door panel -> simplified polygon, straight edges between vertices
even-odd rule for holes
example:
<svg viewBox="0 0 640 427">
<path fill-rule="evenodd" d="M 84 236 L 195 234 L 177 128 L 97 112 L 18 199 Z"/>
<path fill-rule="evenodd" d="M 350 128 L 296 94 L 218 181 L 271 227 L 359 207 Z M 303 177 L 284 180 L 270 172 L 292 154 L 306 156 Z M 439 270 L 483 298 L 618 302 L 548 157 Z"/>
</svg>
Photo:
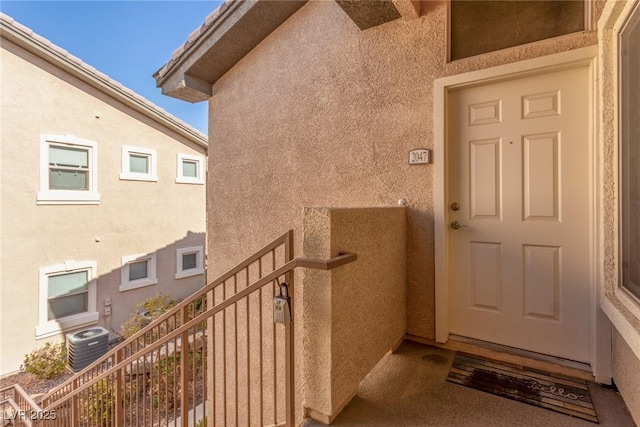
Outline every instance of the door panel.
<svg viewBox="0 0 640 427">
<path fill-rule="evenodd" d="M 470 141 L 470 175 L 471 179 L 470 186 L 470 195 L 471 217 L 475 219 L 483 219 L 498 218 L 501 209 L 499 196 L 500 192 L 500 139 L 491 139 L 493 140 Z"/>
<path fill-rule="evenodd" d="M 558 160 L 559 150 L 558 141 L 560 136 L 556 133 L 537 135 L 528 135 L 523 137 L 523 177 L 524 217 L 525 221 L 537 220 L 558 221 L 558 198 L 559 194 L 558 177 Z"/>
<path fill-rule="evenodd" d="M 588 69 L 584 67 L 457 90 L 450 93 L 448 98 L 447 203 L 459 203 L 460 209 L 448 211 L 449 222 L 458 221 L 460 228 L 449 228 L 450 333 L 584 362 L 589 362 L 590 240 L 589 215 L 589 122 Z"/>
<path fill-rule="evenodd" d="M 501 311 L 501 273 L 502 269 L 501 256 L 502 251 L 500 243 L 480 242 L 470 242 L 471 258 L 471 268 L 470 283 L 472 295 L 472 306 L 476 308 L 482 308 L 497 311 Z"/>
</svg>

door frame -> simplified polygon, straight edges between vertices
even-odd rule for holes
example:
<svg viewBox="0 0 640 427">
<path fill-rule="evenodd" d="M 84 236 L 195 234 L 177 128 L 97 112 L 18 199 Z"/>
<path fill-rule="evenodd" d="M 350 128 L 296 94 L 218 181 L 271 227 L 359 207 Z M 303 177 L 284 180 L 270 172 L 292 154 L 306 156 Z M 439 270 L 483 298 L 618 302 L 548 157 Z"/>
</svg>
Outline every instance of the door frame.
<svg viewBox="0 0 640 427">
<path fill-rule="evenodd" d="M 451 90 L 499 82 L 580 67 L 587 67 L 590 75 L 589 100 L 589 207 L 589 240 L 590 244 L 589 259 L 590 265 L 589 278 L 590 364 L 597 381 L 609 384 L 611 377 L 611 332 L 606 319 L 599 310 L 598 303 L 597 277 L 600 270 L 598 263 L 601 258 L 598 249 L 597 202 L 598 198 L 596 180 L 598 169 L 597 158 L 595 150 L 598 127 L 597 116 L 597 62 L 598 46 L 592 46 L 499 66 L 436 79 L 434 85 L 434 210 L 435 254 L 435 323 L 436 341 L 443 343 L 447 341 L 450 333 L 449 271 L 449 218 L 447 194 L 447 125 L 448 94 Z"/>
</svg>

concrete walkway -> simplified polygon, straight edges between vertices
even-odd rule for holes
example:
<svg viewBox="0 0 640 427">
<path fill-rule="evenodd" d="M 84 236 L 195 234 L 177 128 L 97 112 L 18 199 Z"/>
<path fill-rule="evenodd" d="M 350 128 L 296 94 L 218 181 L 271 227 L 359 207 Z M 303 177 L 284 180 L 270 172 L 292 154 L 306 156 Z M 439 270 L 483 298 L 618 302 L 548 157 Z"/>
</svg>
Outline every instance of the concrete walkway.
<svg viewBox="0 0 640 427">
<path fill-rule="evenodd" d="M 567 427 L 578 426 L 596 427 L 594 423 L 493 395 L 458 385 L 445 382 L 455 353 L 452 351 L 405 341 L 395 353 L 387 355 L 362 382 L 358 393 L 331 425 L 344 426 L 416 427 L 421 426 L 488 426 L 495 427 L 534 426 L 538 427 L 557 426 Z M 631 427 L 635 425 L 623 401 L 617 392 L 594 383 L 589 386 L 601 427 Z M 303 426 L 314 427 L 324 425 L 312 420 L 306 420 Z"/>
</svg>

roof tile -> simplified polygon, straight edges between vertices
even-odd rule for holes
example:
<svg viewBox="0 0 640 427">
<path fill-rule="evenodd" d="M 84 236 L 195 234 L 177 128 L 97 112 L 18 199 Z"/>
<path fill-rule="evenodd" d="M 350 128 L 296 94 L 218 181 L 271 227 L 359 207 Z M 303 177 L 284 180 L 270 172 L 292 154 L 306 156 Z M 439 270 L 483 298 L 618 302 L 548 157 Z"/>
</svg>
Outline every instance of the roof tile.
<svg viewBox="0 0 640 427">
<path fill-rule="evenodd" d="M 161 77 L 165 75 L 178 63 L 180 59 L 198 40 L 201 37 L 207 32 L 207 30 L 213 26 L 227 9 L 234 3 L 242 0 L 225 0 L 223 3 L 206 17 L 204 23 L 198 27 L 188 36 L 187 41 L 174 50 L 172 54 L 172 58 L 162 67 L 157 71 L 157 75 Z"/>
</svg>

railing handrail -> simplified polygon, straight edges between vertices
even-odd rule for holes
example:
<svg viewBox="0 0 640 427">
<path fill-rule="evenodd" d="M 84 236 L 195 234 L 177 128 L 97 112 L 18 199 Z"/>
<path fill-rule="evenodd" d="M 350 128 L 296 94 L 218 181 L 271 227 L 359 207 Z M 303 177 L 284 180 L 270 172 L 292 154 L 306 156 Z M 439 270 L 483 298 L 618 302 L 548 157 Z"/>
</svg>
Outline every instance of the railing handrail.
<svg viewBox="0 0 640 427">
<path fill-rule="evenodd" d="M 289 231 L 240 263 L 163 314 L 136 333 L 65 382 L 48 393 L 42 398 L 44 403 L 64 388 L 72 384 L 77 385 L 70 390 L 65 390 L 64 395 L 47 404 L 44 410 L 54 409 L 100 381 L 105 379 L 132 363 L 143 360 L 162 346 L 205 321 L 269 283 L 274 281 L 298 267 L 325 270 L 329 270 L 357 260 L 357 255 L 350 253 L 341 253 L 337 256 L 327 260 L 304 258 L 300 257 L 287 262 L 280 267 L 217 304 L 199 314 L 194 313 L 194 317 L 166 334 L 149 343 L 144 340 L 145 336 L 157 327 L 212 291 L 217 287 L 247 268 L 253 263 L 291 239 L 291 231 Z M 118 362 L 86 380 L 86 374 L 106 363 L 131 343 L 142 338 L 141 347 L 122 360 L 117 358 Z M 84 379 L 79 385 L 78 379 Z"/>
<path fill-rule="evenodd" d="M 19 384 L 13 384 L 0 390 L 0 394 L 3 394 L 13 389 L 20 397 L 23 400 L 30 406 L 33 413 L 37 413 L 42 410 L 39 405 L 32 399 L 30 395 L 25 392 Z M 12 396 L 0 401 L 0 406 L 9 405 L 15 411 L 19 411 L 22 409 Z M 29 427 L 33 425 L 32 421 L 28 417 L 24 418 L 24 417 L 19 419 Z"/>
<path fill-rule="evenodd" d="M 357 254 L 353 253 L 340 252 L 338 256 L 329 259 L 323 260 L 316 259 L 310 258 L 304 258 L 300 257 L 293 260 L 296 264 L 294 267 L 309 268 L 323 270 L 330 270 L 357 260 Z"/>
<path fill-rule="evenodd" d="M 22 387 L 18 384 L 13 384 L 0 390 L 0 394 L 5 392 L 11 389 L 15 389 L 16 390 L 18 394 L 20 394 L 24 400 L 35 409 L 39 409 L 39 405 L 32 399 L 30 395 L 26 393 Z"/>
<path fill-rule="evenodd" d="M 47 405 L 44 410 L 52 409 L 112 374 L 112 372 L 122 368 L 133 362 L 143 358 L 166 343 L 172 340 L 184 332 L 196 326 L 270 282 L 298 267 L 325 270 L 329 270 L 357 260 L 357 254 L 351 253 L 344 253 L 336 257 L 324 260 L 305 258 L 297 258 L 287 263 L 250 285 L 211 308 L 196 316 L 179 327 L 133 354 L 64 395 L 64 397 Z"/>
<path fill-rule="evenodd" d="M 217 286 L 227 280 L 270 251 L 282 244 L 285 240 L 289 238 L 291 231 L 288 231 L 264 247 L 229 270 L 207 285 L 191 295 L 154 320 L 139 331 L 112 349 L 64 382 L 45 394 L 42 399 L 43 402 L 59 390 L 67 386 L 83 376 L 88 371 L 106 362 L 111 357 L 119 351 L 126 347 L 127 343 L 143 337 L 159 324 L 175 315 L 188 305 L 203 297 Z"/>
</svg>

